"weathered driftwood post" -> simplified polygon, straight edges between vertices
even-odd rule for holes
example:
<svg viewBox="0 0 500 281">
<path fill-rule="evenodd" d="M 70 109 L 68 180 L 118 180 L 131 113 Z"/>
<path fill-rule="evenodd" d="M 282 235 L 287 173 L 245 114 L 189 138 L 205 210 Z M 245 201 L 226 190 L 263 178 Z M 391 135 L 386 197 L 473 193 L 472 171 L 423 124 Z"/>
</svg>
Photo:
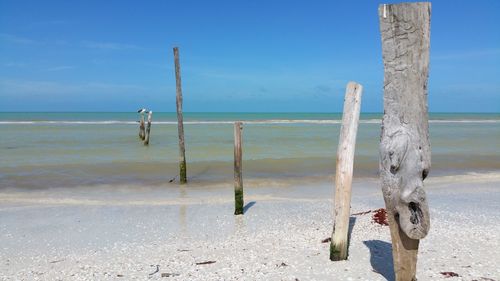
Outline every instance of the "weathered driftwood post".
<svg viewBox="0 0 500 281">
<path fill-rule="evenodd" d="M 347 259 L 348 251 L 348 237 L 352 180 L 354 155 L 357 131 L 359 119 L 362 91 L 362 86 L 354 82 L 349 82 L 346 89 L 344 104 L 342 123 L 337 151 L 336 173 L 335 180 L 335 200 L 334 223 L 330 248 L 330 259 L 334 261 Z"/>
<path fill-rule="evenodd" d="M 234 180 L 235 202 L 235 210 L 234 214 L 237 215 L 243 214 L 243 208 L 244 204 L 243 195 L 243 189 L 242 166 L 242 139 L 241 135 L 242 127 L 242 122 L 235 122 L 234 125 Z"/>
<path fill-rule="evenodd" d="M 430 225 L 429 211 L 423 184 L 431 166 L 431 156 L 428 129 L 428 116 L 427 93 L 430 35 L 430 25 L 431 3 L 407 3 L 379 6 L 379 15 L 384 66 L 384 111 L 380 147 L 380 169 L 381 183 L 389 221 L 392 243 L 395 276 L 397 281 L 416 280 L 416 268 L 419 240 L 427 235 Z"/>
<path fill-rule="evenodd" d="M 152 111 L 149 111 L 148 114 L 147 124 L 146 128 L 146 132 L 145 136 L 144 145 L 149 145 L 150 135 L 151 126 L 152 118 Z"/>
<path fill-rule="evenodd" d="M 145 124 L 144 115 L 145 111 L 146 113 L 146 109 L 142 108 L 143 109 L 139 109 L 138 112 L 140 114 L 140 118 L 139 137 L 142 141 L 143 140 L 145 139 L 145 127 L 144 122 Z"/>
<path fill-rule="evenodd" d="M 183 126 L 182 103 L 182 95 L 181 78 L 179 58 L 179 52 L 178 47 L 173 47 L 175 68 L 176 84 L 176 103 L 177 111 L 178 127 L 179 149 L 179 158 L 180 180 L 181 185 L 187 183 L 187 171 L 185 155 L 184 129 Z"/>
</svg>

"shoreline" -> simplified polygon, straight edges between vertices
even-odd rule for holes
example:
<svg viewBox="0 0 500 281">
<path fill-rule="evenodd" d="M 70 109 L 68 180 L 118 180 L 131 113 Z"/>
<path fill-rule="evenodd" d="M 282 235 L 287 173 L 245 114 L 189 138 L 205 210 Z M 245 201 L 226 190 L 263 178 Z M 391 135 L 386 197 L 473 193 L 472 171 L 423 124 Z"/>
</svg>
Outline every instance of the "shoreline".
<svg viewBox="0 0 500 281">
<path fill-rule="evenodd" d="M 127 178 L 114 181 L 114 180 L 87 182 L 82 184 L 77 181 L 64 181 L 65 177 L 71 176 L 59 174 L 59 186 L 53 183 L 45 182 L 43 177 L 34 179 L 32 184 L 21 183 L 11 180 L 12 184 L 6 179 L 2 179 L 3 183 L 0 192 L 8 190 L 20 190 L 31 191 L 44 190 L 56 188 L 63 189 L 76 189 L 88 187 L 93 189 L 106 188 L 104 189 L 115 188 L 121 189 L 124 188 L 136 189 L 147 188 L 153 189 L 174 188 L 178 187 L 178 181 L 177 176 L 159 176 L 161 169 L 157 169 L 141 177 L 130 180 L 125 183 Z M 287 187 L 313 184 L 312 185 L 334 184 L 335 174 L 326 169 L 320 173 L 315 175 L 302 170 L 302 174 L 287 173 L 279 174 L 268 173 L 264 174 L 244 172 L 244 185 L 252 188 L 271 187 Z M 211 190 L 212 189 L 233 187 L 233 179 L 232 170 L 228 168 L 226 173 L 217 176 L 213 176 L 214 171 L 210 169 L 206 170 L 202 167 L 197 167 L 192 173 L 186 186 L 190 188 Z M 426 182 L 432 183 L 447 182 L 473 181 L 478 182 L 500 180 L 500 170 L 490 169 L 467 171 L 441 172 L 438 174 L 432 171 Z M 354 173 L 353 178 L 354 182 L 368 182 L 375 181 L 378 185 L 379 175 L 370 173 Z M 78 172 L 77 169 L 71 168 L 66 170 Z M 175 169 L 179 165 L 176 162 Z M 113 178 L 119 178 L 117 174 Z M 169 174 L 175 175 L 173 171 Z M 155 166 L 154 162 L 151 166 Z"/>
<path fill-rule="evenodd" d="M 82 163 L 31 165 L 3 167 L 0 173 L 0 191 L 7 188 L 21 188 L 34 190 L 52 187 L 64 188 L 84 186 L 144 186 L 167 187 L 177 185 L 178 177 L 178 163 L 154 161 L 147 162 L 137 161 L 86 164 Z M 275 186 L 330 182 L 334 181 L 335 164 L 334 157 L 311 157 L 309 158 L 295 158 L 244 160 L 243 166 L 244 181 L 252 186 Z M 233 162 L 229 161 L 215 160 L 213 161 L 194 161 L 189 163 L 188 168 L 189 186 L 195 187 L 204 186 L 233 185 Z M 431 179 L 455 177 L 467 177 L 467 175 L 489 175 L 500 174 L 500 163 L 496 161 L 498 156 L 481 157 L 481 162 L 473 163 L 457 161 L 448 166 L 448 159 L 436 159 L 430 174 Z M 378 159 L 370 159 L 364 156 L 359 156 L 360 160 L 354 162 L 354 179 L 365 180 L 378 180 Z M 468 165 L 477 165 L 473 170 Z"/>
<path fill-rule="evenodd" d="M 0 250 L 0 278 L 7 280 L 28 279 L 98 279 L 113 280 L 122 277 L 126 279 L 162 279 L 161 274 L 170 274 L 171 280 L 229 280 L 233 279 L 266 280 L 312 280 L 337 279 L 391 280 L 391 257 L 389 229 L 372 223 L 371 214 L 355 216 L 351 239 L 349 261 L 329 262 L 328 243 L 320 242 L 331 235 L 332 221 L 333 183 L 325 183 L 253 188 L 247 184 L 245 191 L 246 212 L 244 216 L 233 216 L 233 186 L 222 186 L 205 189 L 189 186 L 174 188 L 117 186 L 28 190 L 10 189 L 0 191 L 0 236 L 2 243 Z M 473 174 L 430 179 L 426 185 L 431 211 L 431 230 L 429 236 L 422 240 L 419 255 L 418 280 L 445 280 L 439 272 L 452 271 L 462 276 L 458 280 L 467 280 L 485 278 L 499 279 L 500 273 L 495 261 L 500 260 L 500 254 L 493 250 L 499 246 L 500 224 L 497 219 L 500 213 L 496 205 L 500 200 L 500 177 L 496 174 Z M 353 184 L 352 214 L 384 207 L 378 180 L 356 179 Z M 216 261 L 211 264 L 196 264 L 208 261 Z"/>
</svg>

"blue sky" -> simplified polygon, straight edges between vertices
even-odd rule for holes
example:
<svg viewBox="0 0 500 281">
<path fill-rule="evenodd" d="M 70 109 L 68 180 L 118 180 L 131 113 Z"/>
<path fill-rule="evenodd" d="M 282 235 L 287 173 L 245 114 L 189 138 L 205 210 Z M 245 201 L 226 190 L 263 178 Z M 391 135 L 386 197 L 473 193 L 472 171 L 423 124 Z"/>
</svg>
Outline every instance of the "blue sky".
<svg viewBox="0 0 500 281">
<path fill-rule="evenodd" d="M 382 112 L 383 70 L 377 9 L 379 1 L 228 1 L 16 1 L 0 0 L 0 111 L 131 111 L 144 106 L 156 111 L 175 111 L 175 85 L 172 46 L 179 46 L 182 72 L 185 111 L 274 112 L 341 112 L 346 82 L 353 80 L 364 85 L 362 112 Z M 500 1 L 433 1 L 432 6 L 431 35 L 431 63 L 429 83 L 429 106 L 431 112 L 500 112 Z"/>
</svg>

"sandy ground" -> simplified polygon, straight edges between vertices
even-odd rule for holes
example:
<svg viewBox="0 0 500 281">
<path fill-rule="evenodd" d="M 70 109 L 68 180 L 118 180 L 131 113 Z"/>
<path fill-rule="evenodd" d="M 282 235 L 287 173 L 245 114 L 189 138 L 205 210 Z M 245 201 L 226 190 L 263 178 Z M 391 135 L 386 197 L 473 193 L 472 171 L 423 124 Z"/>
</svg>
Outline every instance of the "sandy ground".
<svg viewBox="0 0 500 281">
<path fill-rule="evenodd" d="M 252 187 L 249 183 L 245 187 L 246 211 L 244 216 L 233 216 L 232 186 L 207 189 L 196 187 L 170 188 L 149 188 L 100 186 L 23 191 L 15 189 L 0 189 L 0 280 L 144 280 L 148 279 L 173 280 L 393 280 L 391 247 L 388 227 L 374 224 L 370 214 L 351 216 L 352 230 L 348 261 L 329 262 L 329 244 L 321 241 L 330 236 L 332 227 L 332 199 L 333 187 L 327 183 L 296 186 Z M 430 178 L 427 187 L 431 210 L 431 232 L 421 243 L 417 274 L 419 280 L 500 280 L 500 235 L 500 176 L 496 174 L 472 175 Z M 356 180 L 353 187 L 352 213 L 376 209 L 384 206 L 377 180 Z M 445 278 L 440 272 L 456 272 L 460 277 Z"/>
</svg>

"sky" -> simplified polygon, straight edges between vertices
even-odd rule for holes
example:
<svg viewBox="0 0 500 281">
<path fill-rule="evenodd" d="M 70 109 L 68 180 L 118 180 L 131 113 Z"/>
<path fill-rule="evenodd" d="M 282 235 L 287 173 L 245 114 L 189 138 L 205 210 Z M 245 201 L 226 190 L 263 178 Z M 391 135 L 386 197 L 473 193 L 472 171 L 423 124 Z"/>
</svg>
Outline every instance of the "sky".
<svg viewBox="0 0 500 281">
<path fill-rule="evenodd" d="M 377 8 L 382 2 L 369 0 L 345 1 L 242 0 L 218 1 L 44 1 L 0 0 L 0 111 L 105 111 L 124 112 L 143 107 L 162 112 L 175 112 L 175 83 L 172 47 L 179 46 L 185 112 L 341 112 L 346 83 L 355 81 L 363 85 L 362 112 L 381 112 L 383 108 L 383 66 Z M 434 112 L 500 112 L 500 1 L 492 0 L 464 1 L 432 1 L 429 91 L 429 111 Z"/>
</svg>

